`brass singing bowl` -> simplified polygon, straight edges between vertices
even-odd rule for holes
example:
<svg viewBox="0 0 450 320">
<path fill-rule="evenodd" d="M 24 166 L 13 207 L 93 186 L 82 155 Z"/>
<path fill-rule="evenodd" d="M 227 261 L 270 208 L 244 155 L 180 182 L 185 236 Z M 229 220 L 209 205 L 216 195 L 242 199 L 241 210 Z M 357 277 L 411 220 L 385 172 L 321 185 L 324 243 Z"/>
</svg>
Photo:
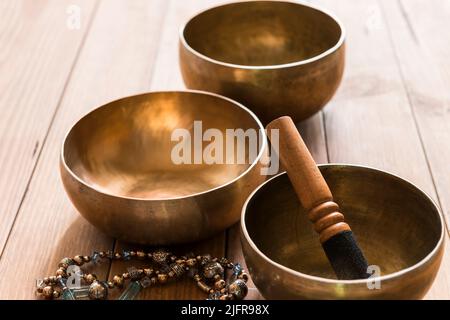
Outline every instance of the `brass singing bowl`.
<svg viewBox="0 0 450 320">
<path fill-rule="evenodd" d="M 442 215 L 433 201 L 424 193 L 410 183 L 394 175 L 371 168 L 347 165 L 319 165 L 320 169 L 332 192 L 335 200 L 340 206 L 359 243 L 370 265 L 375 265 L 380 268 L 381 276 L 373 278 L 358 280 L 337 280 L 318 241 L 318 237 L 297 199 L 286 173 L 274 177 L 267 181 L 252 193 L 244 206 L 241 221 L 241 237 L 245 259 L 250 273 L 255 284 L 265 298 L 272 299 L 418 299 L 423 297 L 430 287 L 438 271 L 444 250 L 444 227 Z"/>
<path fill-rule="evenodd" d="M 267 144 L 263 126 L 252 112 L 233 100 L 208 93 L 187 91 L 183 92 L 155 92 L 128 97 L 103 105 L 84 116 L 70 129 L 63 144 L 60 165 L 62 180 L 68 195 L 77 209 L 87 220 L 107 234 L 125 241 L 152 245 L 184 243 L 203 239 L 230 226 L 239 220 L 243 203 L 252 190 L 265 179 L 260 173 L 261 163 Z M 175 129 L 185 129 L 191 136 L 191 152 L 194 158 L 194 121 L 202 121 L 202 134 L 210 128 L 225 134 L 225 129 L 257 129 L 261 138 L 256 157 L 252 162 L 237 164 L 207 164 L 201 157 L 196 165 L 193 158 L 190 164 L 175 164 L 171 153 L 182 138 L 172 141 L 172 135 Z M 236 151 L 242 141 L 235 138 L 234 145 Z M 204 149 L 210 142 L 200 141 Z"/>
<path fill-rule="evenodd" d="M 265 124 L 277 117 L 289 115 L 296 121 L 303 120 L 320 110 L 332 98 L 340 83 L 344 69 L 345 51 L 345 32 L 341 23 L 331 14 L 308 4 L 284 1 L 249 1 L 226 4 L 204 11 L 191 18 L 180 30 L 180 39 L 179 54 L 181 70 L 185 84 L 189 88 L 218 93 L 240 102 L 250 108 Z"/>
</svg>

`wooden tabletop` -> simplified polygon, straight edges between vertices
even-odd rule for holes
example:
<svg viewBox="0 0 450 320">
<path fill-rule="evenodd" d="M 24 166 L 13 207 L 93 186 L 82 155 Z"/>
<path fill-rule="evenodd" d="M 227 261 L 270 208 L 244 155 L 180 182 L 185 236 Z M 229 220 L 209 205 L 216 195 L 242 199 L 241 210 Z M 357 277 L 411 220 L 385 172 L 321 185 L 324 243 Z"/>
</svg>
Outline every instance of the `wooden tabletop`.
<svg viewBox="0 0 450 320">
<path fill-rule="evenodd" d="M 183 89 L 177 58 L 178 32 L 181 23 L 196 12 L 224 0 L 38 0 L 4 0 L 0 4 L 0 299 L 34 299 L 35 279 L 53 273 L 61 257 L 122 248 L 123 244 L 99 232 L 78 214 L 64 192 L 58 169 L 58 157 L 64 135 L 73 122 L 89 110 L 106 102 L 120 97 L 157 89 Z M 428 193 L 441 207 L 448 223 L 450 208 L 450 43 L 448 36 L 450 25 L 450 2 L 443 0 L 383 0 L 375 1 L 321 0 L 311 2 L 320 4 L 336 13 L 346 26 L 348 50 L 345 77 L 337 94 L 324 110 L 298 126 L 318 163 L 339 162 L 373 166 L 399 175 L 411 181 Z M 243 263 L 237 226 L 211 239 L 188 247 L 190 251 L 228 256 L 232 260 Z M 189 280 L 143 291 L 140 299 L 205 299 L 204 295 Z M 450 249 L 448 245 L 442 266 L 427 298 L 450 299 Z M 98 277 L 106 277 L 122 269 L 118 263 L 96 269 Z M 257 289 L 251 284 L 249 298 L 260 298 Z M 80 9 L 80 25 L 72 19 Z"/>
</svg>

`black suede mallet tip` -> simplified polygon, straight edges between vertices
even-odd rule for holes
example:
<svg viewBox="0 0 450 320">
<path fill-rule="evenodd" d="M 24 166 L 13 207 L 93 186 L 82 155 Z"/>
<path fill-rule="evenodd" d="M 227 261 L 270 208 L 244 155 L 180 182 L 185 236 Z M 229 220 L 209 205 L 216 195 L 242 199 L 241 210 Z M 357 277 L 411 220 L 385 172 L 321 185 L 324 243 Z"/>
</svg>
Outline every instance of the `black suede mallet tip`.
<svg viewBox="0 0 450 320">
<path fill-rule="evenodd" d="M 368 269 L 368 264 L 351 231 L 343 231 L 333 236 L 322 244 L 324 250 L 328 259 L 338 278 L 339 279 L 353 280 L 356 279 L 366 279 L 371 275 L 367 273 Z"/>
</svg>

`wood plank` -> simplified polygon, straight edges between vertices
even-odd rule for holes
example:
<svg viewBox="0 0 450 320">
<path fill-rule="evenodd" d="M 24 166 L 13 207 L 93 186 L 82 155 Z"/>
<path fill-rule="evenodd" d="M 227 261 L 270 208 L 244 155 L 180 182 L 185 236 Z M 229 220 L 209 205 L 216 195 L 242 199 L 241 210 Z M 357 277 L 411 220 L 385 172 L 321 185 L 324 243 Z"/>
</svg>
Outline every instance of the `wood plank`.
<svg viewBox="0 0 450 320">
<path fill-rule="evenodd" d="M 352 2 L 351 9 L 346 1 L 323 0 L 318 2 L 335 11 L 346 25 L 348 36 L 348 50 L 346 74 L 341 95 L 326 108 L 325 117 L 330 161 L 353 163 L 372 166 L 395 173 L 411 181 L 436 199 L 436 193 L 421 144 L 420 138 L 399 71 L 394 50 L 392 46 L 388 29 L 377 1 Z M 432 298 L 448 299 L 450 295 L 447 287 L 449 255 L 448 249 L 440 272 L 427 297 Z"/>
<path fill-rule="evenodd" d="M 450 7 L 446 1 L 434 1 L 432 6 L 427 2 L 422 1 L 394 2 L 382 0 L 381 4 L 389 30 L 408 97 L 421 138 L 436 189 L 436 194 L 433 194 L 434 198 L 440 205 L 445 216 L 448 230 L 450 221 L 450 196 L 447 191 L 450 186 L 450 178 L 448 171 L 450 160 L 450 150 L 448 142 L 450 138 L 450 94 L 448 90 L 450 83 L 448 56 L 450 52 L 450 46 L 447 41 L 442 41 L 440 31 L 449 29 L 450 25 L 448 18 L 450 14 Z M 450 262 L 448 252 L 443 264 L 438 284 L 441 292 L 450 292 Z M 440 298 L 437 292 L 432 298 Z"/>
<path fill-rule="evenodd" d="M 172 1 L 169 10 L 164 29 L 154 73 L 151 86 L 153 90 L 179 89 L 184 87 L 178 65 L 178 53 L 177 48 L 178 38 L 178 34 L 181 24 L 198 11 L 199 11 L 223 2 L 219 0 L 202 0 L 204 1 L 176 2 Z M 200 292 L 191 282 L 184 282 L 162 287 L 157 289 L 144 291 L 139 298 L 144 299 L 187 299 L 192 298 L 204 299 L 204 294 Z M 307 137 L 305 138 L 315 153 L 319 162 L 326 162 L 325 141 L 321 135 L 321 142 L 313 143 L 322 133 L 321 115 L 320 114 L 301 125 L 302 131 Z M 230 260 L 238 262 L 245 265 L 241 250 L 240 241 L 238 235 L 238 228 L 235 226 L 230 229 L 228 235 L 227 250 L 226 255 Z M 192 247 L 193 252 L 195 248 L 200 251 L 205 250 L 212 252 L 216 255 L 224 255 L 223 239 L 223 235 L 218 235 L 213 241 L 209 240 Z M 259 294 L 250 281 L 249 285 L 250 289 L 248 298 L 253 299 L 259 298 Z M 118 263 L 118 267 L 113 266 L 110 276 L 123 269 Z M 211 247 L 210 251 L 206 250 Z"/>
<path fill-rule="evenodd" d="M 38 3 L 31 1 L 1 1 L 0 6 L 1 17 L 0 22 L 0 91 L 0 190 L 3 198 L 0 204 L 0 256 L 5 245 L 41 150 L 54 114 L 66 84 L 66 80 L 71 70 L 95 9 L 96 1 L 80 0 L 73 1 L 45 0 Z M 66 9 L 71 3 L 83 8 L 81 15 L 81 25 L 79 30 L 70 30 L 66 25 Z"/>
<path fill-rule="evenodd" d="M 445 26 L 444 13 L 447 7 L 436 7 L 437 21 L 427 18 L 427 5 L 419 1 L 410 6 L 404 3 L 406 12 L 413 17 L 409 23 L 398 7 L 391 11 L 387 1 L 382 2 L 388 26 L 381 15 L 381 28 L 370 22 L 380 9 L 376 1 L 354 4 L 350 10 L 346 2 L 333 2 L 324 0 L 325 5 L 336 10 L 347 26 L 349 33 L 349 52 L 346 77 L 338 95 L 325 111 L 326 132 L 331 161 L 367 164 L 396 173 L 411 180 L 441 202 L 444 211 L 448 214 L 448 200 L 445 194 L 448 176 L 442 174 L 448 166 L 445 144 L 449 131 L 445 123 L 448 98 L 445 90 L 449 80 L 445 56 L 449 54 L 447 45 L 437 37 L 426 38 L 430 30 L 437 34 L 440 26 Z M 88 253 L 94 248 L 107 250 L 112 246 L 113 240 L 100 234 L 78 215 L 65 196 L 57 174 L 57 158 L 63 134 L 74 120 L 93 106 L 120 96 L 151 89 L 181 88 L 176 55 L 177 28 L 172 21 L 177 21 L 192 11 L 209 6 L 211 1 L 189 3 L 173 2 L 162 33 L 162 44 L 157 57 L 157 66 L 152 77 L 152 63 L 163 17 L 163 1 L 156 3 L 135 2 L 131 5 L 110 1 L 107 5 L 103 2 L 51 130 L 47 139 L 34 176 L 0 263 L 0 272 L 9 282 L 0 282 L 0 298 L 33 298 L 33 279 L 52 272 L 60 258 L 65 254 Z M 301 130 L 313 151 L 318 162 L 327 162 L 320 114 L 317 119 L 302 125 Z M 142 298 L 205 298 L 196 288 L 185 282 L 146 291 Z M 447 251 L 441 271 L 428 297 L 433 298 L 449 298 L 449 255 Z M 15 170 L 18 174 L 9 178 L 8 185 L 0 179 L 0 190 L 8 190 L 21 174 L 26 178 L 26 165 L 0 161 L 0 167 Z M 17 98 L 11 100 L 11 105 L 27 105 L 22 110 L 30 111 L 30 100 L 39 94 L 38 105 L 44 106 L 50 91 L 56 90 L 61 81 L 52 81 L 46 95 L 30 91 L 28 104 Z M 227 256 L 242 261 L 237 230 L 233 228 L 229 233 Z M 218 254 L 224 251 L 222 234 L 216 239 L 199 244 L 198 250 L 211 251 Z M 438 191 L 438 199 L 422 148 L 422 138 Z M 10 111 L 0 121 L 10 124 L 18 121 Z M 0 160 L 3 150 L 11 150 L 11 143 L 5 139 L 0 146 Z M 30 119 L 43 119 L 37 107 Z M 147 25 L 152 20 L 152 28 L 142 33 L 142 25 Z M 398 72 L 396 56 L 401 57 L 400 66 L 403 76 Z M 39 122 L 35 130 L 45 132 L 45 126 Z M 257 290 L 252 289 L 249 298 L 258 298 Z M 10 83 L 0 76 L 1 88 Z M 45 83 L 49 73 L 35 83 Z M 22 78 L 16 80 L 17 87 L 24 85 Z M 389 28 L 393 34 L 394 44 L 389 40 Z M 0 31 L 2 23 L 9 25 L 9 19 L 0 21 Z M 106 275 L 107 265 L 98 275 Z M 29 68 L 23 68 L 25 77 L 30 72 Z M 6 205 L 9 213 L 13 199 Z M 114 264 L 111 271 L 122 269 Z M 2 140 L 8 134 L 0 131 Z M 65 70 L 51 65 L 55 71 Z M 0 239 L 3 234 L 1 227 L 3 219 L 0 223 Z M 417 133 L 416 121 L 419 127 L 421 136 Z M 7 18 L 16 19 L 14 13 Z M 431 83 L 425 87 L 422 82 Z M 3 44 L 3 32 L 0 38 Z M 415 47 L 411 42 L 418 42 Z M 409 108 L 409 101 L 414 109 Z"/>
<path fill-rule="evenodd" d="M 66 196 L 59 178 L 58 164 L 60 148 L 64 135 L 75 120 L 92 108 L 115 98 L 148 90 L 160 31 L 161 20 L 164 16 L 165 4 L 163 0 L 157 1 L 135 0 L 131 3 L 118 0 L 110 0 L 101 2 L 94 22 L 71 78 L 38 163 L 35 173 L 0 262 L 0 271 L 3 278 L 9 281 L 0 281 L 0 298 L 17 299 L 27 299 L 34 298 L 34 280 L 54 272 L 58 262 L 64 255 L 89 254 L 94 250 L 112 250 L 113 240 L 102 234 L 83 219 L 76 211 Z M 96 270 L 98 277 L 106 277 L 109 266 L 105 264 L 101 270 Z"/>
<path fill-rule="evenodd" d="M 328 163 L 324 128 L 322 120 L 324 115 L 320 112 L 310 118 L 298 124 L 297 126 L 303 138 L 315 160 L 318 163 Z M 240 239 L 240 224 L 238 223 L 228 230 L 227 237 L 227 256 L 230 260 L 238 262 L 247 270 L 247 268 L 243 254 Z M 263 299 L 263 298 L 250 278 L 248 285 L 250 290 L 247 299 Z"/>
<path fill-rule="evenodd" d="M 299 130 L 312 155 L 317 163 L 328 163 L 328 158 L 324 127 L 323 118 L 323 112 L 321 111 L 309 118 L 297 124 Z M 231 260 L 240 263 L 247 271 L 247 268 L 243 254 L 240 239 L 240 226 L 239 223 L 229 229 L 227 233 L 227 257 Z M 255 300 L 264 299 L 254 284 L 251 279 L 248 283 L 249 291 L 246 300 Z M 312 1 L 304 1 L 308 3 Z"/>
<path fill-rule="evenodd" d="M 450 54 L 450 44 L 446 41 L 442 41 L 441 31 L 450 29 L 450 23 L 448 19 L 450 13 L 450 7 L 447 1 L 435 1 L 431 6 L 428 2 L 420 1 L 393 2 L 381 1 L 389 28 L 391 32 L 392 39 L 408 95 L 422 139 L 436 187 L 440 203 L 448 224 L 450 217 L 450 197 L 448 193 L 450 186 L 450 177 L 447 173 L 450 161 L 450 150 L 448 142 L 450 138 L 450 93 L 448 89 L 450 84 L 450 64 L 447 59 Z"/>
<path fill-rule="evenodd" d="M 181 24 L 197 12 L 223 2 L 219 0 L 203 0 L 201 1 L 183 1 L 185 2 L 172 1 L 169 7 L 168 14 L 165 21 L 157 60 L 155 64 L 155 70 L 152 80 L 151 90 L 159 90 L 176 89 L 185 88 L 179 71 L 177 46 L 178 44 L 178 34 Z M 139 299 L 204 299 L 205 295 L 198 290 L 190 281 L 184 281 L 144 291 L 140 296 Z M 318 162 L 327 162 L 325 143 L 323 132 L 321 113 L 316 116 L 300 125 L 302 131 L 308 144 L 312 150 Z M 242 254 L 240 242 L 238 235 L 239 229 L 235 226 L 228 231 L 227 251 L 226 255 L 230 260 L 238 262 L 246 266 Z M 224 240 L 223 235 L 219 235 L 215 238 L 192 246 L 190 251 L 208 252 L 218 256 L 224 255 Z M 256 299 L 261 297 L 258 292 L 250 281 L 249 285 L 250 289 L 248 296 L 249 299 Z M 119 273 L 125 266 L 121 263 L 114 263 L 110 275 L 111 278 L 115 273 Z M 119 243 L 116 250 L 122 250 L 123 246 Z"/>
<path fill-rule="evenodd" d="M 182 79 L 178 63 L 178 36 L 180 26 L 188 19 L 197 12 L 221 2 L 219 0 L 192 0 L 188 1 L 170 1 L 168 8 L 167 15 L 165 18 L 154 71 L 151 82 L 150 90 L 181 90 L 185 89 Z M 206 294 L 200 291 L 192 280 L 188 279 L 183 280 L 152 288 L 142 291 L 139 296 L 139 299 L 206 299 Z M 224 256 L 225 252 L 225 231 L 212 238 L 198 243 L 170 248 L 168 249 L 176 253 L 183 254 L 189 252 L 200 254 L 208 253 L 218 257 Z M 110 278 L 114 277 L 114 274 L 123 272 L 125 265 L 122 263 L 114 262 L 111 269 Z M 133 246 L 123 244 L 118 242 L 115 249 L 119 251 Z"/>
<path fill-rule="evenodd" d="M 207 295 L 199 289 L 193 280 L 189 278 L 184 278 L 176 281 L 171 281 L 164 285 L 152 287 L 141 291 L 137 299 L 142 300 L 203 300 L 207 298 Z M 209 254 L 214 257 L 220 257 L 224 256 L 225 242 L 225 231 L 215 236 L 206 240 L 194 243 L 163 248 L 179 256 L 189 253 L 193 253 L 199 255 Z M 130 267 L 143 268 L 148 266 L 148 264 L 136 262 L 131 263 L 120 261 L 114 261 L 109 274 L 109 278 L 112 279 L 114 275 L 123 273 Z M 117 240 L 115 251 L 121 252 L 124 250 L 136 250 L 136 248 L 142 249 L 146 252 L 151 252 L 157 248 L 137 246 L 132 244 L 127 244 Z M 122 292 L 116 292 L 113 298 L 117 297 Z"/>
</svg>

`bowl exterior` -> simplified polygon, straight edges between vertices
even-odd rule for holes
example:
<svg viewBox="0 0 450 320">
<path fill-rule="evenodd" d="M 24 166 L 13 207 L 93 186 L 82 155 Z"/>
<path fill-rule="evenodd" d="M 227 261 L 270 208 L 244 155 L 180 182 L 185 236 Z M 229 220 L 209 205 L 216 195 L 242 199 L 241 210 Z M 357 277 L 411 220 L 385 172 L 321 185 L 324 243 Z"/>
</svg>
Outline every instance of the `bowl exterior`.
<svg viewBox="0 0 450 320">
<path fill-rule="evenodd" d="M 261 120 L 265 124 L 278 117 L 287 115 L 293 118 L 296 122 L 307 118 L 322 109 L 335 93 L 342 79 L 345 62 L 345 41 L 333 51 L 316 60 L 300 64 L 293 64 L 268 68 L 263 67 L 248 68 L 218 63 L 194 52 L 181 41 L 179 47 L 179 56 L 181 72 L 186 86 L 191 89 L 203 90 L 220 94 L 240 102 L 252 110 Z"/>
<path fill-rule="evenodd" d="M 301 277 L 289 271 L 284 267 L 275 265 L 260 254 L 249 242 L 246 236 L 244 236 L 241 228 L 241 240 L 243 252 L 248 269 L 252 279 L 258 289 L 264 298 L 276 300 L 281 299 L 291 300 L 302 299 L 313 299 L 330 300 L 343 299 L 347 300 L 368 299 L 391 299 L 402 300 L 419 299 L 423 298 L 431 286 L 439 269 L 445 246 L 444 241 L 440 246 L 428 260 L 421 266 L 403 274 L 380 282 L 380 289 L 376 289 L 371 281 L 357 284 L 345 284 L 316 281 L 306 277 Z M 373 288 L 369 290 L 369 286 Z"/>
<path fill-rule="evenodd" d="M 267 256 L 256 246 L 247 230 L 252 227 L 246 225 L 246 214 L 252 212 L 252 216 L 256 216 L 263 220 L 257 211 L 250 211 L 252 207 L 252 201 L 260 198 L 265 187 L 269 190 L 268 185 L 281 187 L 275 183 L 286 176 L 286 172 L 272 178 L 252 193 L 243 208 L 241 219 L 241 240 L 243 252 L 248 269 L 254 283 L 264 297 L 268 299 L 418 299 L 423 298 L 431 286 L 438 272 L 444 252 L 445 244 L 445 228 L 442 215 L 436 204 L 424 193 L 405 180 L 376 169 L 358 166 L 329 164 L 319 166 L 322 172 L 332 172 L 336 176 L 342 175 L 342 172 L 354 172 L 358 180 L 368 176 L 361 173 L 366 173 L 376 177 L 379 183 L 388 178 L 396 181 L 405 187 L 405 190 L 416 190 L 420 196 L 420 201 L 426 202 L 433 211 L 438 215 L 434 221 L 436 235 L 438 242 L 429 249 L 421 260 L 402 270 L 377 278 L 370 278 L 366 280 L 341 281 L 310 276 L 290 269 L 274 261 Z M 414 251 L 416 247 L 414 244 L 404 249 Z M 346 181 L 340 181 L 339 187 L 345 186 Z M 376 245 L 382 246 L 384 244 L 377 239 Z M 384 229 L 390 229 L 386 224 Z M 424 215 L 431 212 L 425 211 Z M 395 192 L 392 188 L 389 192 Z M 283 210 L 280 204 L 279 210 Z M 259 220 L 253 220 L 255 224 Z M 285 183 L 289 183 L 287 178 Z M 273 231 L 272 235 L 277 233 Z"/>
<path fill-rule="evenodd" d="M 148 245 L 164 245 L 186 243 L 204 239 L 231 226 L 239 220 L 243 204 L 250 193 L 266 179 L 260 172 L 263 163 L 258 162 L 251 169 L 238 179 L 229 184 L 207 192 L 187 197 L 163 200 L 153 200 L 137 199 L 114 196 L 103 193 L 80 181 L 69 171 L 61 157 L 60 166 L 60 173 L 64 187 L 71 201 L 84 218 L 106 234 L 124 241 Z"/>
</svg>

